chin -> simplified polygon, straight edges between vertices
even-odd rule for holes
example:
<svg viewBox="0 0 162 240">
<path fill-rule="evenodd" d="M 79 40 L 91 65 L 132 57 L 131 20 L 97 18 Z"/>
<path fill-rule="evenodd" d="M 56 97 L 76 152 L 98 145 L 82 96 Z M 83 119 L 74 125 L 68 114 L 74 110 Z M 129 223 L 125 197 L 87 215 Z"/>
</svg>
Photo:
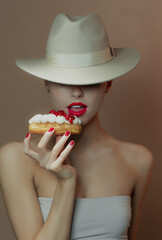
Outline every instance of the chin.
<svg viewBox="0 0 162 240">
<path fill-rule="evenodd" d="M 96 118 L 97 114 L 97 113 L 94 115 L 89 116 L 88 113 L 86 117 L 86 114 L 78 117 L 80 118 L 80 119 L 82 123 L 82 126 L 86 125 L 90 123 Z"/>
</svg>

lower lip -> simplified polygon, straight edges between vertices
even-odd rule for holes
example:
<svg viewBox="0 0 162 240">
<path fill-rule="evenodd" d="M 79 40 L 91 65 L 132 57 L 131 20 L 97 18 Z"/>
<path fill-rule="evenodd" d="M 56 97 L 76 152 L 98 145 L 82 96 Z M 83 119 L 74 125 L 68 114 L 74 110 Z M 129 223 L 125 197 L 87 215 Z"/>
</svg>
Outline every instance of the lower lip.
<svg viewBox="0 0 162 240">
<path fill-rule="evenodd" d="M 77 110 L 73 110 L 69 108 L 68 107 L 68 112 L 73 115 L 77 116 L 81 116 L 82 115 L 86 112 L 87 108 L 88 107 L 83 108 L 82 110 L 76 109 Z"/>
</svg>

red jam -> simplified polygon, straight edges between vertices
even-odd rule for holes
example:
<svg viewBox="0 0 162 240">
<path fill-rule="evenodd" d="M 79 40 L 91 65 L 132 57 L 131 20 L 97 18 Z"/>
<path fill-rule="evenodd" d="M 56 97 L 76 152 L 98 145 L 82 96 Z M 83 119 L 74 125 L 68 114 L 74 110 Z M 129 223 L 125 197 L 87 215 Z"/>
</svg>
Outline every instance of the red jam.
<svg viewBox="0 0 162 240">
<path fill-rule="evenodd" d="M 75 119 L 74 115 L 70 114 L 71 113 L 67 114 L 62 110 L 57 111 L 53 110 L 49 111 L 49 113 L 54 114 L 56 116 L 60 115 L 58 116 L 64 116 L 66 120 L 70 122 L 72 124 L 74 119 Z"/>
</svg>

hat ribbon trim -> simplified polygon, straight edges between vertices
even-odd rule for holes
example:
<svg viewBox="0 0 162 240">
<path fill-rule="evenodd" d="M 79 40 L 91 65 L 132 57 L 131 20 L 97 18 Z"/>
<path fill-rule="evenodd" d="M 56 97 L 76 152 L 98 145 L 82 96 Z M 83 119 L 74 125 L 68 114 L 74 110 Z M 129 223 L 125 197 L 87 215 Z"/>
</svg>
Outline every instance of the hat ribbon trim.
<svg viewBox="0 0 162 240">
<path fill-rule="evenodd" d="M 75 67 L 90 66 L 100 64 L 109 61 L 113 58 L 115 57 L 114 51 L 113 50 L 110 45 L 110 47 L 106 48 L 106 49 L 94 52 L 78 54 L 79 53 L 73 54 L 68 54 L 56 53 L 52 53 L 46 52 L 46 58 L 47 62 L 56 66 L 65 67 Z"/>
</svg>

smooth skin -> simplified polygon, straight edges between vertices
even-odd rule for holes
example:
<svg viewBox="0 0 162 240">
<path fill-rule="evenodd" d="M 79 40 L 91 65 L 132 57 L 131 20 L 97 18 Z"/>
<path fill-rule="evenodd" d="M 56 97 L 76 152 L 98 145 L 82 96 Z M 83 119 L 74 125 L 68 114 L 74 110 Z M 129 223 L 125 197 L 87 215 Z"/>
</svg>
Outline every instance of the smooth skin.
<svg viewBox="0 0 162 240">
<path fill-rule="evenodd" d="M 105 88 L 109 93 L 112 83 L 107 86 L 107 83 L 97 84 L 90 86 L 81 86 L 63 85 L 45 81 L 45 86 L 50 92 L 50 98 L 53 105 L 53 109 L 57 110 L 61 109 L 68 113 L 66 106 L 73 102 L 82 102 L 88 106 L 86 113 L 79 117 L 82 121 L 83 129 L 79 136 L 70 135 L 68 136 L 56 137 L 54 132 L 47 132 L 42 136 L 33 137 L 30 135 L 21 142 L 11 142 L 1 147 L 0 152 L 0 182 L 8 214 L 17 238 L 23 240 L 32 240 L 44 225 L 41 211 L 37 197 L 53 197 L 56 189 L 57 183 L 76 183 L 75 198 L 94 198 L 112 196 L 131 196 L 132 204 L 132 219 L 128 234 L 129 240 L 136 240 L 137 228 L 139 221 L 140 211 L 150 180 L 153 162 L 153 156 L 149 149 L 142 145 L 120 141 L 111 136 L 101 128 L 98 115 L 98 112 L 105 96 Z M 69 142 L 74 139 L 75 144 L 70 147 Z"/>
</svg>

